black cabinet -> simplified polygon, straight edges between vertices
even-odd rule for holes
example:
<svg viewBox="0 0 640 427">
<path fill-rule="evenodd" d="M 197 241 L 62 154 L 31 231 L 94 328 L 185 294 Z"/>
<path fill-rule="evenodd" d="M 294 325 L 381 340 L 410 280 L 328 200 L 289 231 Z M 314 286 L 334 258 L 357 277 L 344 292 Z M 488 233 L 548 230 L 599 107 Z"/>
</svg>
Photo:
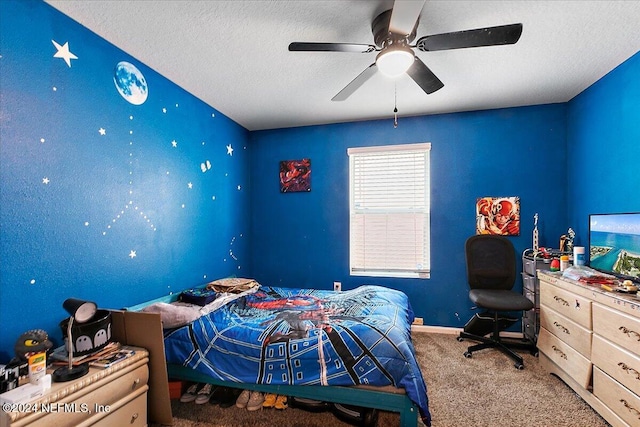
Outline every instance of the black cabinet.
<svg viewBox="0 0 640 427">
<path fill-rule="evenodd" d="M 551 258 L 544 258 L 541 253 L 535 253 L 532 249 L 528 249 L 523 252 L 522 259 L 523 269 L 522 273 L 523 285 L 523 295 L 534 303 L 534 308 L 523 313 L 522 324 L 522 332 L 525 337 L 536 344 L 540 327 L 539 313 L 540 303 L 540 296 L 539 292 L 540 286 L 539 280 L 537 276 L 537 270 L 550 270 Z"/>
</svg>

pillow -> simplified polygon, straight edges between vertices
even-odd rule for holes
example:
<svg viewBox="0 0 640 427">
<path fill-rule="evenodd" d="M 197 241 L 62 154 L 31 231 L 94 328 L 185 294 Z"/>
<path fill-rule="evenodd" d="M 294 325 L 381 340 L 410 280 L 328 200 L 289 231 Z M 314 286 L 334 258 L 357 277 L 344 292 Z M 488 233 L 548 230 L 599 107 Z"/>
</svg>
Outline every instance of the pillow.
<svg viewBox="0 0 640 427">
<path fill-rule="evenodd" d="M 142 309 L 141 312 L 160 313 L 162 323 L 164 329 L 169 329 L 179 327 L 190 323 L 201 316 L 200 307 L 196 305 L 177 302 L 171 304 L 160 302 L 148 306 Z"/>
</svg>

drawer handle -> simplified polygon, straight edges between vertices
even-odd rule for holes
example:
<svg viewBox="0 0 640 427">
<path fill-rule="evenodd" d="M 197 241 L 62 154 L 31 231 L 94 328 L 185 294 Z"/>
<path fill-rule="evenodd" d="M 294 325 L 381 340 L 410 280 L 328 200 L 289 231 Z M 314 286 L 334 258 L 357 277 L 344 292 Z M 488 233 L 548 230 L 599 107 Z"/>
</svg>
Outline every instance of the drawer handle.
<svg viewBox="0 0 640 427">
<path fill-rule="evenodd" d="M 634 331 L 629 329 L 624 326 L 620 326 L 619 329 L 621 331 L 628 336 L 631 337 L 631 333 L 632 334 L 636 335 L 637 341 L 640 341 L 640 334 Z"/>
<path fill-rule="evenodd" d="M 137 378 L 133 381 L 131 389 L 134 390 L 140 383 L 140 379 L 138 378 Z"/>
<path fill-rule="evenodd" d="M 639 420 L 640 418 L 640 411 L 637 410 L 628 404 L 628 402 L 624 399 L 620 399 L 620 401 L 629 411 L 630 412 L 634 413 Z"/>
<path fill-rule="evenodd" d="M 635 374 L 637 380 L 640 380 L 640 373 L 633 368 L 627 365 L 623 362 L 619 362 L 618 365 L 620 368 L 628 373 L 633 372 L 631 373 Z"/>
<path fill-rule="evenodd" d="M 555 300 L 565 306 L 569 306 L 569 303 L 564 299 L 560 297 L 556 296 L 554 296 L 554 300 Z"/>
<path fill-rule="evenodd" d="M 553 351 L 560 354 L 560 357 L 566 360 L 567 360 L 567 358 L 566 354 L 559 349 L 554 345 L 552 345 L 552 349 L 555 350 Z"/>
<path fill-rule="evenodd" d="M 565 334 L 569 334 L 570 336 L 570 332 L 567 328 L 560 324 L 556 321 L 554 321 L 554 325 L 558 328 L 562 330 Z"/>
<path fill-rule="evenodd" d="M 134 413 L 131 418 L 130 423 L 130 424 L 134 424 L 136 420 L 137 420 L 139 416 L 138 413 Z"/>
</svg>

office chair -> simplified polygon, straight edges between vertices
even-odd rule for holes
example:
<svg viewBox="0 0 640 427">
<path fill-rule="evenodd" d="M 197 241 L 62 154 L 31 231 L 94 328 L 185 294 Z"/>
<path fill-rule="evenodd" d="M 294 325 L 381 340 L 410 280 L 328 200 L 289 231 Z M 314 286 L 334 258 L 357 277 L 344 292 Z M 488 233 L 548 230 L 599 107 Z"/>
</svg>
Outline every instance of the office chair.
<svg viewBox="0 0 640 427">
<path fill-rule="evenodd" d="M 484 309 L 493 314 L 493 330 L 490 336 L 481 336 L 464 331 L 460 333 L 458 340 L 469 339 L 480 342 L 480 344 L 470 346 L 464 354 L 466 358 L 471 358 L 473 352 L 488 348 L 497 348 L 515 361 L 514 366 L 518 369 L 524 369 L 523 358 L 511 349 L 529 350 L 530 354 L 537 355 L 535 344 L 525 339 L 517 340 L 510 340 L 500 336 L 500 330 L 499 313 L 530 310 L 534 307 L 534 303 L 521 294 L 512 290 L 516 277 L 516 259 L 514 246 L 507 238 L 497 235 L 474 235 L 465 242 L 465 254 L 467 269 L 467 278 L 470 289 L 468 298 L 479 308 Z"/>
</svg>

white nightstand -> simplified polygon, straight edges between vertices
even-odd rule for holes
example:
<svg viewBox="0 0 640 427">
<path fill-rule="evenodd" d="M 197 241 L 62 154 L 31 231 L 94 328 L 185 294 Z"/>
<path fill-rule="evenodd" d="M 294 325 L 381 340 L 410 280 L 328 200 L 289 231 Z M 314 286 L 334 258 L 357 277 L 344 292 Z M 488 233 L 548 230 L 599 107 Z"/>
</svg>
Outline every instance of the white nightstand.
<svg viewBox="0 0 640 427">
<path fill-rule="evenodd" d="M 91 368 L 88 374 L 74 381 L 56 383 L 41 397 L 27 404 L 15 406 L 15 411 L 7 412 L 0 410 L 0 427 L 39 426 L 79 427 L 84 426 L 133 426 L 138 427 L 147 425 L 147 395 L 149 375 L 149 353 L 144 349 L 137 347 L 127 347 L 137 351 L 134 355 L 108 368 Z"/>
</svg>

